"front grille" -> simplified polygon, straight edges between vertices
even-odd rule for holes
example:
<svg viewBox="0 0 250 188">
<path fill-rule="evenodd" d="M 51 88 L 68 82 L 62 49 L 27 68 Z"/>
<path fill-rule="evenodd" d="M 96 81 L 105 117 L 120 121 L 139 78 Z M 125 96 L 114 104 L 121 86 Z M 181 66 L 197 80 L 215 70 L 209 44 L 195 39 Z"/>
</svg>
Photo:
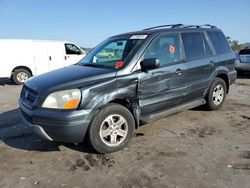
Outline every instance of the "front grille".
<svg viewBox="0 0 250 188">
<path fill-rule="evenodd" d="M 25 106 L 29 107 L 27 108 L 31 108 L 33 107 L 35 102 L 38 95 L 36 91 L 35 93 L 35 91 L 31 89 L 26 86 L 23 86 L 21 93 L 21 99 Z"/>
</svg>

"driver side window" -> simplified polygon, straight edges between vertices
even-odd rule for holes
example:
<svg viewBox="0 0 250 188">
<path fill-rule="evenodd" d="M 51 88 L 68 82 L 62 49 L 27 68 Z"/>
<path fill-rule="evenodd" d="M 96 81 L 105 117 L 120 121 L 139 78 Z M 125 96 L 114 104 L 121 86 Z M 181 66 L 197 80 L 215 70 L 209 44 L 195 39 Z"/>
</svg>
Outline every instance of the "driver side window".
<svg viewBox="0 0 250 188">
<path fill-rule="evenodd" d="M 82 54 L 82 51 L 77 47 L 73 44 L 65 44 L 65 48 L 67 56 L 68 55 L 78 55 Z"/>
<path fill-rule="evenodd" d="M 179 35 L 177 34 L 170 34 L 162 36 L 161 36 L 154 40 L 150 45 L 146 51 L 144 55 L 144 59 L 155 58 L 159 59 L 161 68 L 163 66 L 165 66 L 180 61 L 180 42 Z"/>
</svg>

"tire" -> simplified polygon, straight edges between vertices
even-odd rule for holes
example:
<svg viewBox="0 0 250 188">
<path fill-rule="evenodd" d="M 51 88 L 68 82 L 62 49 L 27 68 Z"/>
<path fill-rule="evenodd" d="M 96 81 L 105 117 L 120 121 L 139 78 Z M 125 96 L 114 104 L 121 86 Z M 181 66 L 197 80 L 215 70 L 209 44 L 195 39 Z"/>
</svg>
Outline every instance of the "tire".
<svg viewBox="0 0 250 188">
<path fill-rule="evenodd" d="M 17 69 L 15 70 L 14 70 L 12 75 L 12 79 L 14 82 L 15 83 L 18 85 L 23 85 L 26 80 L 31 77 L 31 74 L 28 70 L 24 69 Z"/>
<path fill-rule="evenodd" d="M 225 81 L 223 79 L 216 77 L 218 78 L 215 78 L 209 90 L 206 100 L 206 106 L 208 109 L 209 110 L 216 110 L 220 108 L 223 104 L 226 96 L 227 87 Z"/>
<path fill-rule="evenodd" d="M 91 124 L 89 128 L 88 135 L 88 139 L 89 143 L 93 148 L 93 149 L 99 153 L 106 154 L 110 153 L 115 152 L 122 149 L 127 146 L 134 134 L 135 124 L 134 117 L 128 109 L 123 106 L 118 104 L 110 103 L 105 107 L 96 115 Z M 119 123 L 123 123 L 120 126 Z"/>
</svg>

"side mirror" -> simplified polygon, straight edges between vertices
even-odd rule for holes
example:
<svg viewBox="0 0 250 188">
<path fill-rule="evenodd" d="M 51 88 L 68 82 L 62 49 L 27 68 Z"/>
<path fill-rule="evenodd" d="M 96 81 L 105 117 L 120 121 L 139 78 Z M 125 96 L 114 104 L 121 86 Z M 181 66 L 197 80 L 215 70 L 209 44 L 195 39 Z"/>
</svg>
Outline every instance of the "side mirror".
<svg viewBox="0 0 250 188">
<path fill-rule="evenodd" d="M 160 67 L 160 63 L 159 59 L 155 58 L 151 58 L 147 59 L 144 59 L 144 60 L 140 62 L 141 68 L 144 72 L 145 71 L 158 68 Z"/>
</svg>

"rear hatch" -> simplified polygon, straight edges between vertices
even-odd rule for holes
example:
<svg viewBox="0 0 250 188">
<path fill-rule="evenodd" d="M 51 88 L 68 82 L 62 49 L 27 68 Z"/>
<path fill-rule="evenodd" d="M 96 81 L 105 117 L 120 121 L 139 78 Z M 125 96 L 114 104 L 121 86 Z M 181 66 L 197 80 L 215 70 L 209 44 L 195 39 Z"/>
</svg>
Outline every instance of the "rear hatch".
<svg viewBox="0 0 250 188">
<path fill-rule="evenodd" d="M 239 58 L 241 63 L 249 63 L 250 65 L 250 49 L 242 49 L 244 50 L 240 50 L 239 53 Z"/>
</svg>

